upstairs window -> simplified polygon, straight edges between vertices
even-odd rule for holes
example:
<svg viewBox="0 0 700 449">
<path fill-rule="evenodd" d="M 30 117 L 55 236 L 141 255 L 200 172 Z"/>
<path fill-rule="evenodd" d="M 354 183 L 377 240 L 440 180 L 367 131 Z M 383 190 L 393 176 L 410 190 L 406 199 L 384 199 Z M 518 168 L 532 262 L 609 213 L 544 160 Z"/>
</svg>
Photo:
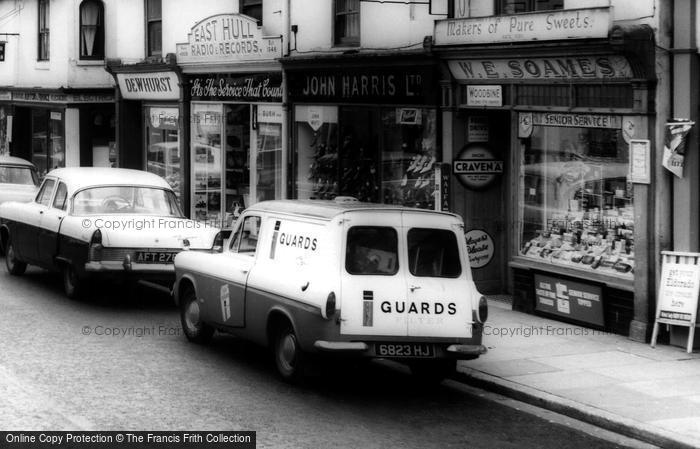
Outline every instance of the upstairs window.
<svg viewBox="0 0 700 449">
<path fill-rule="evenodd" d="M 50 55 L 49 50 L 49 0 L 38 0 L 38 60 L 45 61 L 49 60 Z"/>
<path fill-rule="evenodd" d="M 146 15 L 147 21 L 147 42 L 146 44 L 147 56 L 158 56 L 162 55 L 162 15 L 161 0 L 147 0 L 146 5 L 147 11 Z"/>
<path fill-rule="evenodd" d="M 263 0 L 240 0 L 239 8 L 239 12 L 255 19 L 258 21 L 258 25 L 262 25 L 263 15 Z"/>
<path fill-rule="evenodd" d="M 553 10 L 564 9 L 564 0 L 497 0 L 496 2 L 498 14 L 513 14 L 531 12 Z"/>
<path fill-rule="evenodd" d="M 360 46 L 360 0 L 335 0 L 334 5 L 334 44 L 340 46 Z"/>
<path fill-rule="evenodd" d="M 104 8 L 102 2 L 98 0 L 84 0 L 80 6 L 80 60 L 100 60 L 104 59 Z"/>
</svg>

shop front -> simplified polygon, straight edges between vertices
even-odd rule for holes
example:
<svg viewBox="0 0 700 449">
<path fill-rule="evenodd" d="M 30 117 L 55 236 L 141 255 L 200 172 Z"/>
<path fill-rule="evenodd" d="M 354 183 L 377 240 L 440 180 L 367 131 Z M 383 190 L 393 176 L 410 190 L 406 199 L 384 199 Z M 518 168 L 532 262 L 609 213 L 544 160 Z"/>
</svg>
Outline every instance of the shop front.
<svg viewBox="0 0 700 449">
<path fill-rule="evenodd" d="M 452 161 L 451 209 L 465 217 L 467 230 L 480 230 L 483 241 L 491 244 L 490 263 L 472 270 L 481 290 L 488 293 L 513 293 L 515 308 L 626 335 L 641 333 L 644 340 L 650 310 L 648 277 L 654 273 L 655 261 L 648 254 L 654 243 L 652 205 L 649 199 L 654 192 L 650 163 L 655 139 L 654 106 L 653 35 L 645 28 L 629 34 L 617 29 L 614 39 L 608 39 L 608 28 L 597 30 L 584 42 L 540 31 L 532 40 L 557 40 L 556 44 L 536 45 L 525 42 L 510 42 L 513 36 L 493 36 L 497 40 L 509 41 L 509 45 L 460 45 L 454 34 L 455 26 L 465 26 L 478 19 L 483 29 L 495 29 L 504 17 L 446 20 L 436 26 L 436 51 L 441 55 L 450 78 L 444 85 L 445 159 Z M 557 16 L 589 16 L 598 22 L 608 16 L 606 7 L 589 10 L 559 11 Z M 550 14 L 530 14 L 534 28 Z M 476 250 L 489 248 L 474 239 Z"/>
<path fill-rule="evenodd" d="M 338 196 L 350 196 L 362 201 L 434 209 L 439 206 L 439 173 L 440 149 L 436 62 L 424 54 L 396 55 L 387 56 L 332 56 L 324 58 L 289 57 L 282 60 L 286 75 L 290 102 L 293 112 L 292 124 L 293 153 L 290 197 L 303 199 L 332 199 Z"/>
<path fill-rule="evenodd" d="M 12 88 L 0 92 L 0 154 L 8 154 L 26 159 L 35 164 L 41 177 L 53 169 L 70 166 L 91 165 L 94 152 L 103 149 L 107 150 L 115 145 L 115 123 L 114 96 L 112 90 L 48 89 L 26 89 Z"/>
</svg>

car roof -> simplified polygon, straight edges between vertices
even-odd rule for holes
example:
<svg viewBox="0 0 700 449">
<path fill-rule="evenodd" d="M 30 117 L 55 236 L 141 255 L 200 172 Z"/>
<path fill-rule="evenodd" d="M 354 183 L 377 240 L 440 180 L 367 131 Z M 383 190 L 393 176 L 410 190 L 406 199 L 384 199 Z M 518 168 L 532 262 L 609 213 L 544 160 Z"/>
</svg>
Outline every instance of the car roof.
<svg viewBox="0 0 700 449">
<path fill-rule="evenodd" d="M 10 156 L 0 156 L 0 165 L 14 165 L 30 167 L 35 168 L 32 163 L 24 159 L 18 157 Z"/>
<path fill-rule="evenodd" d="M 344 199 L 336 200 L 275 200 L 259 202 L 246 209 L 246 212 L 251 211 L 255 211 L 303 216 L 327 220 L 331 220 L 336 216 L 347 212 L 366 211 L 374 212 L 387 211 L 403 211 L 415 213 L 438 214 L 455 218 L 460 218 L 453 213 L 407 207 L 403 206 L 362 202 Z"/>
<path fill-rule="evenodd" d="M 138 170 L 118 168 L 92 167 L 73 167 L 71 168 L 59 168 L 51 171 L 46 175 L 49 177 L 59 178 L 65 183 L 70 194 L 88 187 L 93 187 L 113 185 L 127 186 L 132 185 L 144 186 L 171 189 L 168 183 L 158 175 L 144 171 Z"/>
</svg>

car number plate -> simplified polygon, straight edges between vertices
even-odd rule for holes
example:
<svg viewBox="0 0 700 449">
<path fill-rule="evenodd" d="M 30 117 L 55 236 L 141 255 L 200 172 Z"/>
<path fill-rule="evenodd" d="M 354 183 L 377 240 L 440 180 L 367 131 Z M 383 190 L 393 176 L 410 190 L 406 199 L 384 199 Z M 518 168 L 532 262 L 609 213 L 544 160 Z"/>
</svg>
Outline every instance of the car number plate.
<svg viewBox="0 0 700 449">
<path fill-rule="evenodd" d="M 175 252 L 157 252 L 138 251 L 136 254 L 136 262 L 139 263 L 172 264 L 177 253 Z"/>
<path fill-rule="evenodd" d="M 382 343 L 377 343 L 375 350 L 377 356 L 384 357 L 435 357 L 435 353 L 433 345 L 429 344 L 411 343 L 396 344 Z"/>
</svg>

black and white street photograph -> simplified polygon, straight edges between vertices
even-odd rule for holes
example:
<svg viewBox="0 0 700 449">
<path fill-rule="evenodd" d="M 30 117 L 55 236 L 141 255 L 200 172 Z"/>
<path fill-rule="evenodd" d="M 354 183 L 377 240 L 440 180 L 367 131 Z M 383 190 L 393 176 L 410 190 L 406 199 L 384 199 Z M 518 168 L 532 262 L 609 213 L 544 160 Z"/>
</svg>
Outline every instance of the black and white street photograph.
<svg viewBox="0 0 700 449">
<path fill-rule="evenodd" d="M 417 448 L 700 448 L 700 115 L 700 3 L 689 0 L 0 0 L 0 448 Z"/>
</svg>

